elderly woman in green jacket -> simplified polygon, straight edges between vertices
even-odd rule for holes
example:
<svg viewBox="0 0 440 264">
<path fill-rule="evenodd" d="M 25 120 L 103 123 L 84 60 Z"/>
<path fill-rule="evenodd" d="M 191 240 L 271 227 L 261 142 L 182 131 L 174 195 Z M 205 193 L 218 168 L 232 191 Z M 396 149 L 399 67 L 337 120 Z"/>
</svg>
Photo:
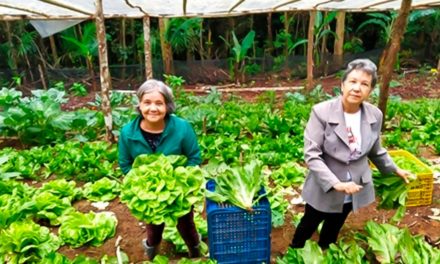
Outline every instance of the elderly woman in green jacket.
<svg viewBox="0 0 440 264">
<path fill-rule="evenodd" d="M 122 128 L 118 143 L 119 153 L 118 161 L 120 167 L 124 174 L 128 173 L 131 169 L 135 158 L 139 155 L 146 154 L 160 153 L 166 155 L 183 155 L 187 157 L 187 166 L 193 166 L 201 164 L 201 155 L 196 135 L 191 125 L 185 120 L 174 115 L 175 107 L 172 91 L 167 85 L 160 81 L 151 79 L 143 83 L 137 91 L 137 95 L 139 102 L 137 109 L 139 113 L 137 117 Z M 177 228 L 188 247 L 190 257 L 197 257 L 201 254 L 199 250 L 200 240 L 194 222 L 193 209 L 188 214 L 182 217 L 178 221 Z M 161 241 L 164 228 L 164 224 L 159 225 L 147 224 L 147 239 L 142 240 L 142 244 L 149 259 L 153 259 L 157 252 Z"/>
</svg>

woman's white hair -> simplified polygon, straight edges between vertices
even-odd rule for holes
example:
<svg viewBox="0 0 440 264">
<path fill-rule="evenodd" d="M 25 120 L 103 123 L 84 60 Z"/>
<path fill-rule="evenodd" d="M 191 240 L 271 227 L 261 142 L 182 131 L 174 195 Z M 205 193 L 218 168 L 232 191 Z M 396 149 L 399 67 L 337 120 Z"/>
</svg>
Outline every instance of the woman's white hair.
<svg viewBox="0 0 440 264">
<path fill-rule="evenodd" d="M 176 108 L 174 100 L 173 93 L 171 88 L 161 81 L 153 79 L 149 80 L 145 81 L 138 89 L 136 93 L 139 103 L 140 103 L 144 94 L 150 93 L 156 91 L 160 93 L 164 96 L 166 107 L 167 116 L 174 113 Z M 136 108 L 139 113 L 139 105 L 138 104 Z"/>
</svg>

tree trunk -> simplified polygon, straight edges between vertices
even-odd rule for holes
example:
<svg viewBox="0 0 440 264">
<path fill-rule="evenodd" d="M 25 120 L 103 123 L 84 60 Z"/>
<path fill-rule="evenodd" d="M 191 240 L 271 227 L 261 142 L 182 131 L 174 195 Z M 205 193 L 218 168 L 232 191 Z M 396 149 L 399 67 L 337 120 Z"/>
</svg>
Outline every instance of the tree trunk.
<svg viewBox="0 0 440 264">
<path fill-rule="evenodd" d="M 309 14 L 310 19 L 309 17 L 308 35 L 307 56 L 307 81 L 306 88 L 307 92 L 310 92 L 313 88 L 313 70 L 314 64 L 313 60 L 314 40 L 314 27 L 316 15 L 316 11 L 310 11 Z"/>
<path fill-rule="evenodd" d="M 199 42 L 199 53 L 200 59 L 202 63 L 203 64 L 205 57 L 205 52 L 203 42 L 203 19 L 201 19 L 200 24 Z"/>
<path fill-rule="evenodd" d="M 52 57 L 53 63 L 53 67 L 57 68 L 58 62 L 58 58 L 57 49 L 54 36 L 52 35 L 50 36 L 49 37 L 50 44 Z"/>
<path fill-rule="evenodd" d="M 145 69 L 146 79 L 152 79 L 153 77 L 153 70 L 152 61 L 151 48 L 150 27 L 150 17 L 148 16 L 144 16 L 143 19 L 144 42 L 145 63 Z"/>
<path fill-rule="evenodd" d="M 208 25 L 208 31 L 207 44 L 206 42 L 207 46 L 207 58 L 208 60 L 212 59 L 212 44 L 213 46 L 212 39 L 212 32 L 209 22 Z"/>
<path fill-rule="evenodd" d="M 401 42 L 406 28 L 407 23 L 407 19 L 411 8 L 411 0 L 402 0 L 401 7 L 397 18 L 392 28 L 391 37 L 382 55 L 379 70 L 381 78 L 381 87 L 379 101 L 379 107 L 382 112 L 384 116 L 382 123 L 382 130 L 384 129 L 384 125 L 386 112 L 387 102 L 389 95 L 389 82 L 391 81 L 393 70 L 394 65 L 396 61 Z"/>
<path fill-rule="evenodd" d="M 10 66 L 12 71 L 14 75 L 18 75 L 18 69 L 17 56 L 16 51 L 14 45 L 12 41 L 12 34 L 11 30 L 10 23 L 9 21 L 5 21 L 6 27 L 6 33 L 11 56 L 10 59 Z"/>
<path fill-rule="evenodd" d="M 344 42 L 345 24 L 345 12 L 343 11 L 339 11 L 336 16 L 336 38 L 334 44 L 334 50 L 335 62 L 336 66 L 338 69 L 342 67 L 344 62 L 343 59 L 343 46 Z"/>
<path fill-rule="evenodd" d="M 165 36 L 169 19 L 167 18 L 159 17 L 159 21 L 160 39 L 161 44 L 162 58 L 164 66 L 164 73 L 168 75 L 174 74 L 173 73 L 173 69 L 172 52 L 171 45 L 166 41 Z"/>
<path fill-rule="evenodd" d="M 273 43 L 273 39 L 272 22 L 272 13 L 268 13 L 267 16 L 267 35 L 268 43 L 267 52 L 270 57 L 271 55 L 272 57 L 274 48 Z"/>
<path fill-rule="evenodd" d="M 106 140 L 109 142 L 115 142 L 115 138 L 112 132 L 113 128 L 112 123 L 112 114 L 110 102 L 110 98 L 109 94 L 111 89 L 111 81 L 108 62 L 107 46 L 106 41 L 106 36 L 104 20 L 102 5 L 102 0 L 96 0 L 96 13 L 95 17 L 96 29 L 97 38 L 99 46 L 99 63 L 100 69 L 101 91 L 102 104 L 101 106 L 104 116 L 105 123 L 106 129 Z"/>
<path fill-rule="evenodd" d="M 285 61 L 284 64 L 284 66 L 287 70 L 288 62 L 288 44 L 289 42 L 287 38 L 286 37 L 285 41 L 283 53 Z M 284 31 L 286 35 L 289 34 L 289 17 L 288 12 L 284 12 Z"/>
</svg>

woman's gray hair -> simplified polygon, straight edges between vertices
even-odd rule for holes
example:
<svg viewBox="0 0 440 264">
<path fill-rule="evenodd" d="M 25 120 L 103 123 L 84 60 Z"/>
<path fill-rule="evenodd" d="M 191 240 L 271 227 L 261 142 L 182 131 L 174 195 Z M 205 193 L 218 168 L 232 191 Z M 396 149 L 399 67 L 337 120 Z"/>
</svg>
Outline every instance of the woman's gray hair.
<svg viewBox="0 0 440 264">
<path fill-rule="evenodd" d="M 349 74 L 354 70 L 360 70 L 372 76 L 371 84 L 371 88 L 374 88 L 376 84 L 377 80 L 377 67 L 371 60 L 367 59 L 356 59 L 347 64 L 347 68 L 342 78 L 342 82 L 344 82 Z"/>
<path fill-rule="evenodd" d="M 149 93 L 157 91 L 158 92 L 163 95 L 163 96 L 165 100 L 167 116 L 174 113 L 176 108 L 174 100 L 173 93 L 171 88 L 161 81 L 155 80 L 156 79 L 152 79 L 145 81 L 138 89 L 136 93 L 139 103 L 141 102 L 143 95 Z M 136 108 L 138 112 L 140 112 L 138 104 Z"/>
</svg>

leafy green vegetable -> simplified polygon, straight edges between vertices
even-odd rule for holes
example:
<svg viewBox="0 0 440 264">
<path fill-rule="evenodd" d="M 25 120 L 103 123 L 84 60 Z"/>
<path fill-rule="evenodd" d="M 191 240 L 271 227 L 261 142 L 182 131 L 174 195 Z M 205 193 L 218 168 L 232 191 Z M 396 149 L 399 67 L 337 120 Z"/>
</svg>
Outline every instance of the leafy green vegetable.
<svg viewBox="0 0 440 264">
<path fill-rule="evenodd" d="M 71 201 L 66 197 L 64 198 L 60 198 L 51 193 L 47 191 L 37 192 L 33 198 L 33 205 L 32 210 L 35 215 L 37 219 L 45 219 L 49 220 L 51 225 L 58 225 L 62 222 L 60 217 L 67 213 L 75 211 L 75 210 L 71 205 Z"/>
<path fill-rule="evenodd" d="M 133 215 L 140 220 L 149 223 L 158 224 L 165 223 L 172 226 L 176 225 L 177 219 L 187 214 L 195 203 L 203 199 L 201 187 L 204 180 L 201 169 L 197 167 L 177 167 L 173 168 L 173 161 L 177 165 L 183 163 L 181 159 L 175 159 L 173 156 L 170 160 L 165 156 L 161 154 L 159 155 L 139 155 L 133 163 L 133 167 L 125 177 L 123 181 L 121 193 L 121 201 L 126 203 Z"/>
<path fill-rule="evenodd" d="M 277 264 L 290 264 L 294 263 L 301 264 L 319 264 L 324 263 L 324 256 L 321 249 L 316 242 L 311 240 L 307 240 L 305 244 L 304 248 L 288 248 L 287 252 L 282 258 L 278 257 L 276 261 Z"/>
<path fill-rule="evenodd" d="M 93 246 L 101 246 L 107 238 L 114 236 L 116 230 L 117 220 L 113 213 L 107 212 L 102 212 L 96 213 L 92 212 L 85 214 L 78 212 L 73 212 L 66 215 L 62 218 L 59 234 L 61 238 L 65 243 L 71 245 L 74 249 L 88 243 Z"/>
<path fill-rule="evenodd" d="M 251 211 L 253 204 L 259 200 L 264 195 L 257 195 L 261 188 L 263 182 L 262 165 L 260 161 L 251 161 L 251 162 L 242 167 L 230 167 L 224 164 L 215 176 L 214 180 L 216 184 L 214 192 L 207 190 L 206 193 L 206 197 L 217 202 L 223 202 L 227 201 L 234 205 L 249 211 Z"/>
<path fill-rule="evenodd" d="M 66 197 L 72 202 L 80 198 L 81 196 L 81 190 L 78 188 L 76 188 L 76 182 L 74 181 L 68 181 L 65 179 L 57 179 L 47 182 L 43 183 L 42 187 L 38 190 L 38 192 L 42 192 L 47 191 L 60 198 Z"/>
<path fill-rule="evenodd" d="M 304 182 L 304 181 L 306 175 L 307 169 L 301 166 L 298 163 L 294 162 L 286 162 L 288 163 L 283 163 L 278 169 L 272 172 L 271 177 L 274 180 L 275 184 L 280 185 L 286 187 L 294 185 L 299 185 Z"/>
<path fill-rule="evenodd" d="M 272 226 L 275 227 L 281 227 L 284 223 L 284 219 L 289 205 L 288 201 L 284 198 L 284 194 L 283 189 L 281 186 L 277 186 L 273 188 L 269 188 L 268 193 L 268 199 L 270 204 L 272 217 L 271 215 L 272 222 Z"/>
<path fill-rule="evenodd" d="M 117 181 L 108 179 L 109 178 L 104 177 L 93 183 L 90 182 L 85 184 L 83 187 L 83 194 L 88 200 L 95 201 L 110 201 L 114 199 L 119 195 L 120 191 L 120 185 Z"/>
<path fill-rule="evenodd" d="M 30 263 L 35 262 L 43 258 L 50 253 L 55 251 L 61 246 L 62 242 L 58 237 L 51 233 L 48 228 L 40 226 L 29 220 L 13 222 L 7 229 L 3 229 L 0 233 L 0 256 L 4 256 L 6 263 Z"/>
</svg>

